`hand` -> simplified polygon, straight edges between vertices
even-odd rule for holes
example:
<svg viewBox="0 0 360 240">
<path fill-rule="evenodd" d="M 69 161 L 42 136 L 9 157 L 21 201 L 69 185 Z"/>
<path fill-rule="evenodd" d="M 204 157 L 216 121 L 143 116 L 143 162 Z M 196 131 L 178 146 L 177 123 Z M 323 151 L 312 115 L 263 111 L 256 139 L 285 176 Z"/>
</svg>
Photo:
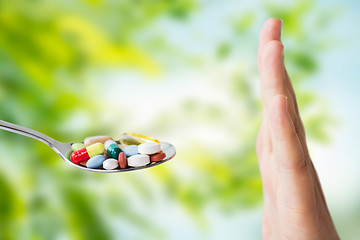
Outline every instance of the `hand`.
<svg viewBox="0 0 360 240">
<path fill-rule="evenodd" d="M 327 207 L 321 185 L 307 148 L 305 132 L 299 112 L 295 94 L 289 77 L 284 66 L 283 55 L 283 46 L 281 40 L 282 21 L 271 17 L 265 22 L 260 33 L 258 59 L 258 64 L 260 75 L 263 106 L 263 117 L 256 144 L 256 148 L 263 185 L 264 203 L 264 210 L 262 228 L 263 239 L 304 239 L 308 240 L 315 239 L 323 239 L 330 240 L 339 238 Z"/>
</svg>

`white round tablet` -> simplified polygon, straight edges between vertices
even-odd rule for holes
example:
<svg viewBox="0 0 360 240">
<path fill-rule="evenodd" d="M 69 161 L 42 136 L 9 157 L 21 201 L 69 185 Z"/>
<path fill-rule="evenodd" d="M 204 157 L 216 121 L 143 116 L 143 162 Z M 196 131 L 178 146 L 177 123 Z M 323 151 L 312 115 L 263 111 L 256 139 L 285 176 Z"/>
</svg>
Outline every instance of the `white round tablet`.
<svg viewBox="0 0 360 240">
<path fill-rule="evenodd" d="M 134 155 L 127 158 L 128 166 L 133 167 L 139 167 L 144 166 L 150 163 L 150 157 L 147 155 L 137 154 L 139 155 Z"/>
<path fill-rule="evenodd" d="M 103 163 L 103 168 L 107 170 L 111 170 L 117 168 L 119 164 L 117 160 L 115 159 L 108 158 L 110 159 L 106 159 Z"/>
<path fill-rule="evenodd" d="M 141 154 L 146 154 L 151 155 L 161 151 L 161 147 L 159 143 L 153 142 L 146 142 L 139 145 L 138 146 L 138 152 Z"/>
</svg>

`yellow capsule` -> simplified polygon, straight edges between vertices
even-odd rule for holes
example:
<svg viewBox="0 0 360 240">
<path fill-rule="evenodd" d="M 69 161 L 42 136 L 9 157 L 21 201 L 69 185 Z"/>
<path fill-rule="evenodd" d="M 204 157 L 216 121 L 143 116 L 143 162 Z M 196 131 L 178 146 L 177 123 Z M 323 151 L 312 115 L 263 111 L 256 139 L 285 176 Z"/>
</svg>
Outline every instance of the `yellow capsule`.
<svg viewBox="0 0 360 240">
<path fill-rule="evenodd" d="M 128 145 L 138 145 L 142 143 L 144 143 L 150 141 L 158 143 L 160 142 L 156 139 L 143 135 L 132 133 L 125 133 L 121 135 L 119 140 L 121 144 Z"/>
<path fill-rule="evenodd" d="M 75 163 L 78 164 L 89 159 L 94 156 L 103 154 L 105 150 L 104 145 L 101 143 L 96 143 L 89 146 L 78 150 L 72 153 L 70 157 L 70 160 Z"/>
<path fill-rule="evenodd" d="M 86 147 L 88 154 L 90 158 L 96 155 L 99 155 L 104 153 L 105 149 L 103 144 L 98 142 L 99 143 L 96 143 Z"/>
</svg>

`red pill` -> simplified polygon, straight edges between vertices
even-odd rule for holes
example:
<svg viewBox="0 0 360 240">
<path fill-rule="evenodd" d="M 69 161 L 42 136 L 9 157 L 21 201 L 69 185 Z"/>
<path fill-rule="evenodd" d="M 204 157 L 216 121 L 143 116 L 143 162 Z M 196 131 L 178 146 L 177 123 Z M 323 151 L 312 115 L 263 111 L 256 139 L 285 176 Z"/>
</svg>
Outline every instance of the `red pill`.
<svg viewBox="0 0 360 240">
<path fill-rule="evenodd" d="M 90 157 L 86 148 L 83 148 L 79 150 L 72 153 L 70 158 L 73 163 L 78 164 L 81 162 L 88 160 Z"/>
<path fill-rule="evenodd" d="M 150 161 L 153 162 L 158 162 L 163 160 L 166 156 L 167 155 L 163 152 L 159 152 L 161 153 L 157 153 L 155 154 L 150 156 Z"/>
<path fill-rule="evenodd" d="M 104 153 L 105 149 L 103 144 L 101 143 L 95 143 L 95 144 L 88 146 L 72 153 L 70 157 L 70 159 L 73 163 L 78 164 L 81 162 L 85 161 L 96 155 L 99 155 Z"/>
<path fill-rule="evenodd" d="M 120 152 L 118 159 L 119 160 L 119 164 L 120 168 L 125 169 L 127 166 L 127 158 L 124 152 Z"/>
</svg>

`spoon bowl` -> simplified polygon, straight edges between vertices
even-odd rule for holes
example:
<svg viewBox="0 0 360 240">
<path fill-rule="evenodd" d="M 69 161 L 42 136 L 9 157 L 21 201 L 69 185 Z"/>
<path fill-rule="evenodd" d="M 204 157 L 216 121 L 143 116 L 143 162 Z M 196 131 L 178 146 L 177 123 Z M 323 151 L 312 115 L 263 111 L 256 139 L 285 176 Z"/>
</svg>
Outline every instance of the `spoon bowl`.
<svg viewBox="0 0 360 240">
<path fill-rule="evenodd" d="M 50 137 L 46 135 L 31 129 L 11 123 L 4 121 L 0 120 L 0 129 L 18 134 L 32 138 L 40 141 L 44 143 L 55 151 L 64 161 L 73 166 L 87 171 L 105 173 L 111 173 L 124 172 L 138 170 L 147 168 L 159 165 L 171 159 L 175 156 L 176 152 L 175 148 L 172 144 L 165 142 L 160 142 L 162 151 L 166 154 L 166 157 L 161 161 L 149 164 L 144 166 L 138 167 L 131 167 L 123 169 L 115 169 L 111 170 L 101 169 L 96 169 L 88 168 L 84 166 L 73 163 L 68 157 L 72 151 L 71 147 L 73 143 L 64 143 L 57 141 Z M 118 145 L 120 143 L 117 141 Z"/>
</svg>

